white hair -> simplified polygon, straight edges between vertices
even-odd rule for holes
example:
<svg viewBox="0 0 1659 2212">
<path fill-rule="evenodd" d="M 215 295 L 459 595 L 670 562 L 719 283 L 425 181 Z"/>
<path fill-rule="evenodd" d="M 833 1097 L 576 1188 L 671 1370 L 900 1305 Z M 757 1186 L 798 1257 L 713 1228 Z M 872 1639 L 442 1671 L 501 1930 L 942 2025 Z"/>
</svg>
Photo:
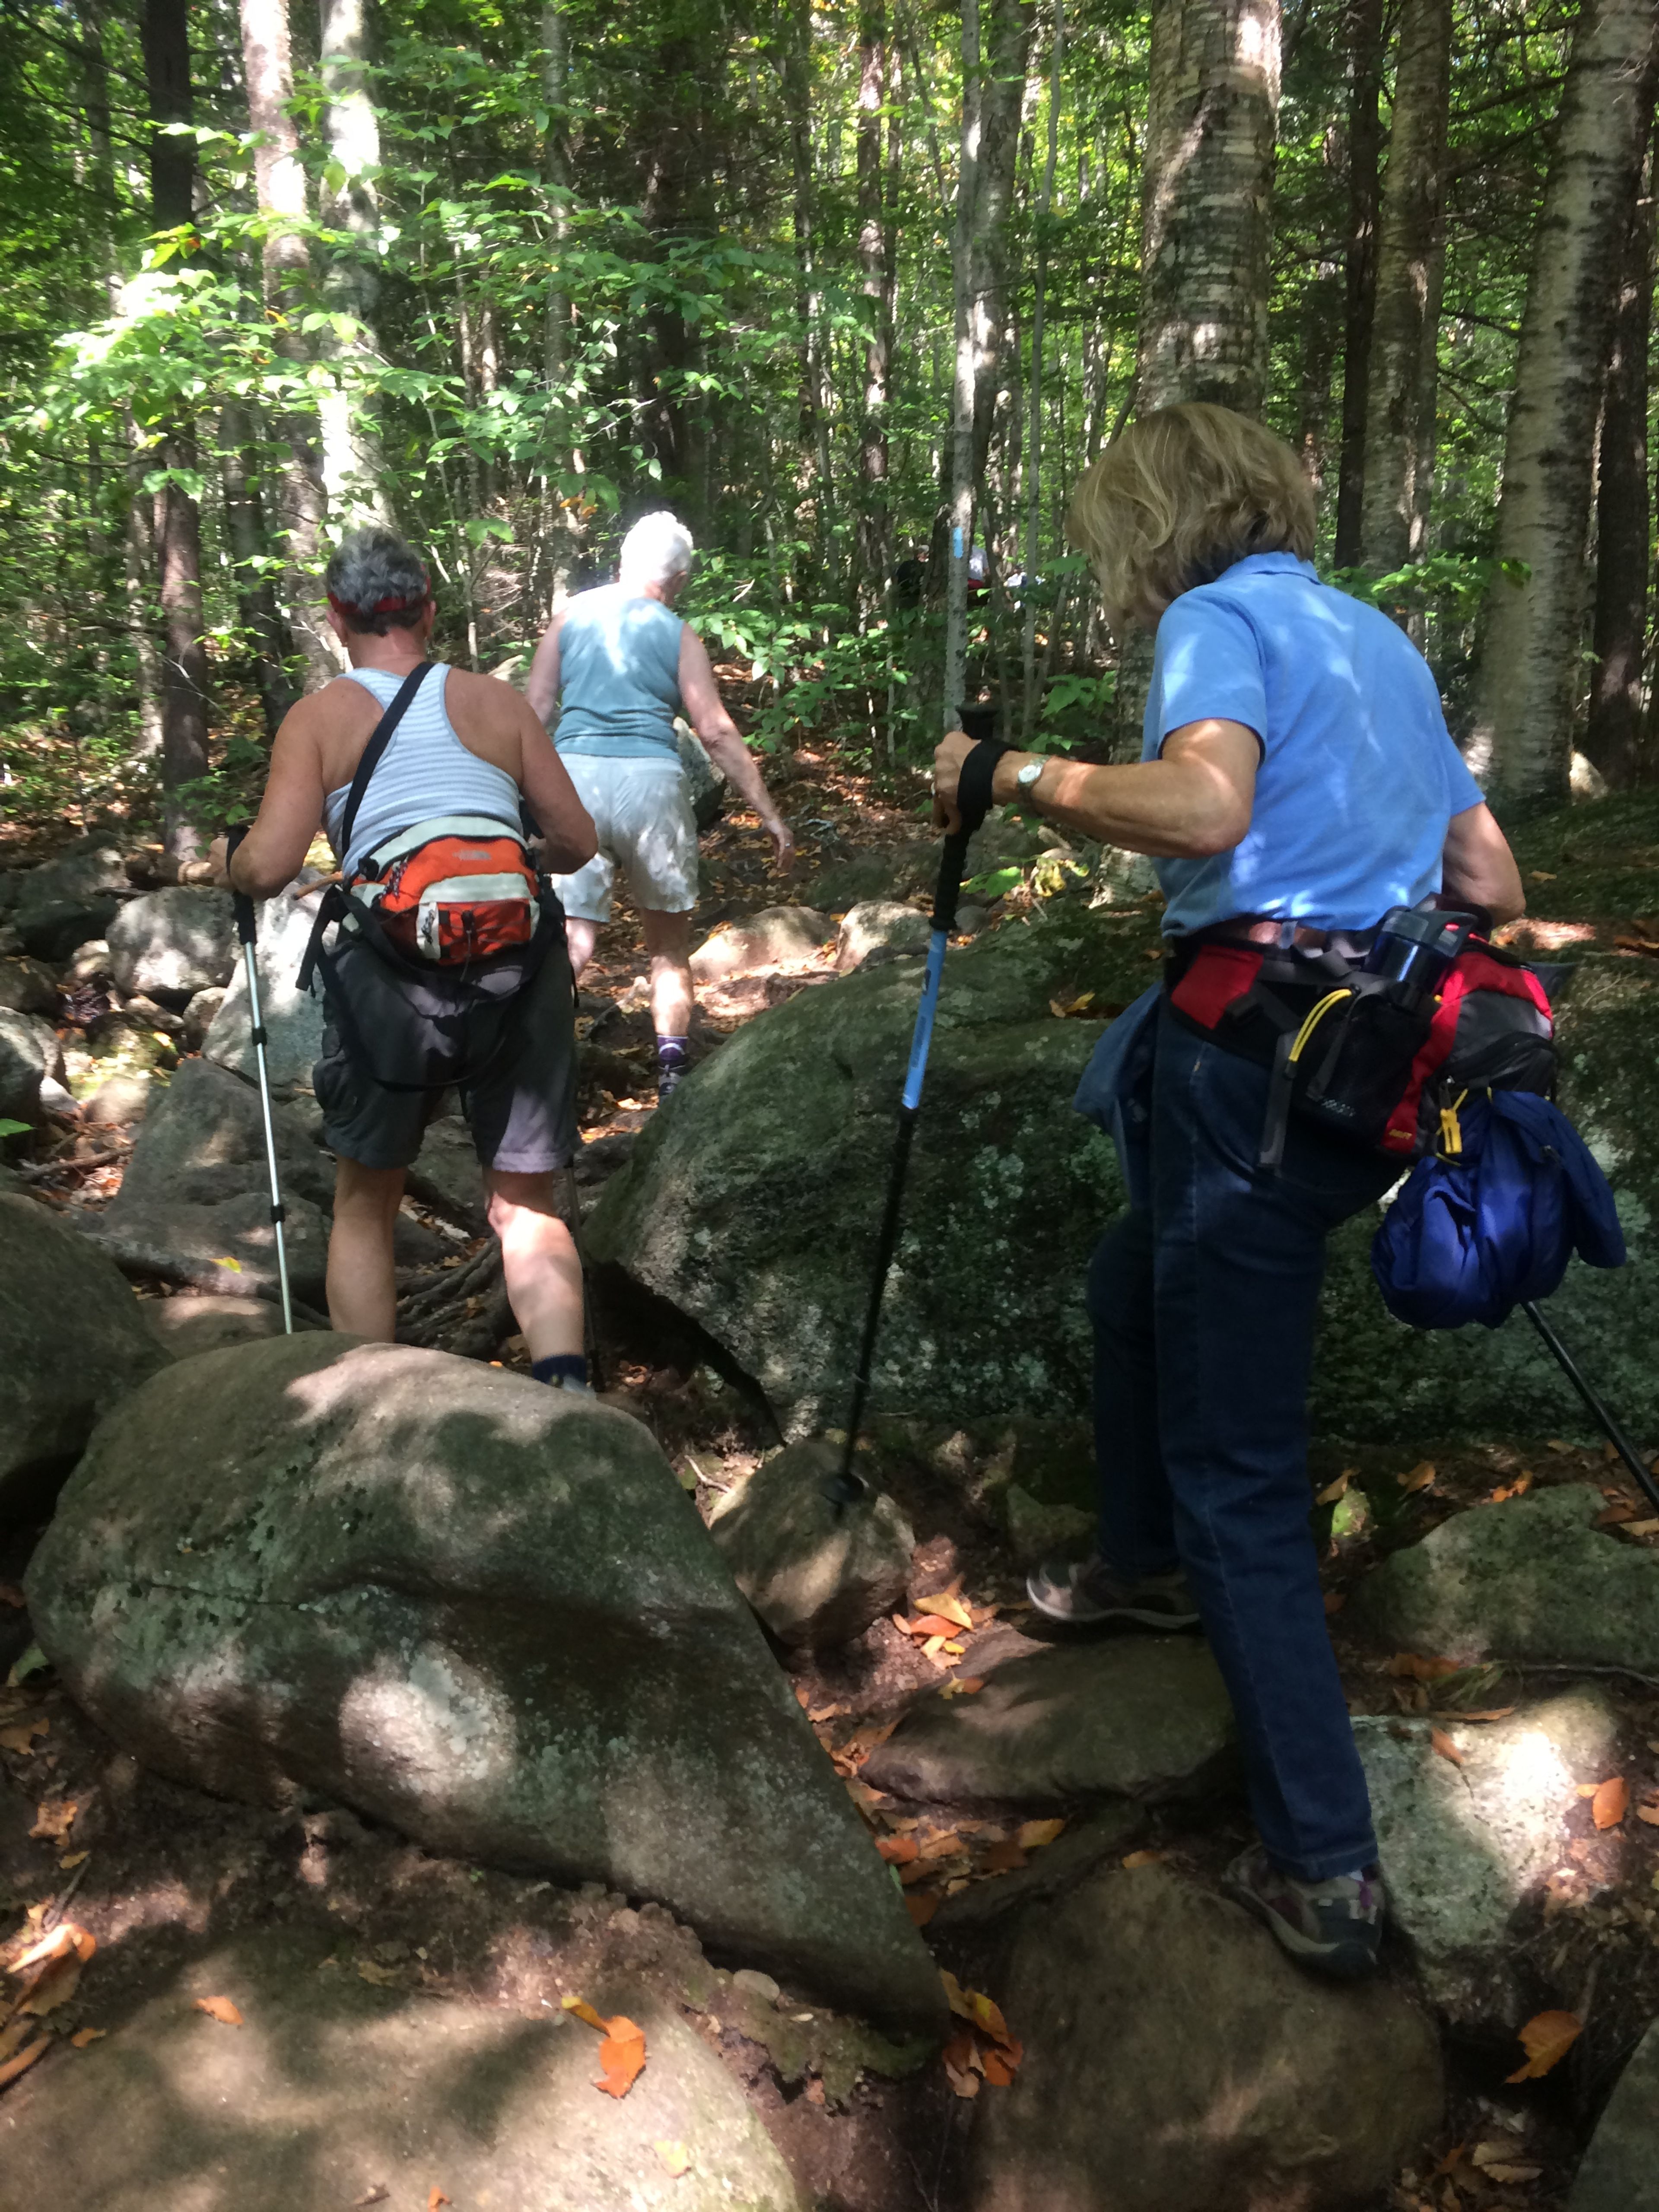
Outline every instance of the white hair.
<svg viewBox="0 0 1659 2212">
<path fill-rule="evenodd" d="M 646 514 L 633 525 L 623 541 L 619 559 L 618 577 L 623 584 L 639 586 L 665 583 L 689 570 L 695 548 L 691 534 L 671 511 L 662 510 Z"/>
</svg>

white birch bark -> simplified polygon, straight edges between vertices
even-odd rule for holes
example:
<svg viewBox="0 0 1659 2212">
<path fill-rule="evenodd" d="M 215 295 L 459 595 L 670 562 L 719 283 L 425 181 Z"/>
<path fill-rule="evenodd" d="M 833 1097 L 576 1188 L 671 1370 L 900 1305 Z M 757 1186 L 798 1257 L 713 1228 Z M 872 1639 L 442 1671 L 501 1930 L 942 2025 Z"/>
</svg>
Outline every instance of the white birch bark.
<svg viewBox="0 0 1659 2212">
<path fill-rule="evenodd" d="M 944 695 L 944 727 L 955 728 L 963 698 L 966 664 L 968 565 L 973 537 L 975 356 L 973 316 L 973 240 L 976 212 L 980 124 L 980 46 L 978 0 L 963 0 L 961 130 L 953 258 L 955 338 Z"/>
<path fill-rule="evenodd" d="M 1486 597 L 1468 759 L 1492 796 L 1515 805 L 1563 799 L 1567 795 L 1574 721 L 1585 678 L 1581 655 L 1596 423 L 1617 299 L 1622 252 L 1639 175 L 1658 19 L 1651 0 L 1585 0 L 1575 30 L 1527 294 L 1507 435 L 1495 551 L 1501 563 Z"/>
<path fill-rule="evenodd" d="M 379 288 L 374 267 L 380 221 L 377 179 L 380 161 L 379 118 L 365 77 L 368 50 L 368 0 L 320 0 L 320 73 L 325 93 L 324 135 L 328 158 L 320 199 L 319 219 L 344 242 L 327 256 L 322 284 L 325 304 L 351 321 L 349 334 L 331 333 L 322 350 L 336 367 L 334 379 L 320 398 L 322 469 L 331 518 L 338 527 L 393 520 L 373 403 L 373 368 L 380 350 L 374 324 Z"/>
</svg>

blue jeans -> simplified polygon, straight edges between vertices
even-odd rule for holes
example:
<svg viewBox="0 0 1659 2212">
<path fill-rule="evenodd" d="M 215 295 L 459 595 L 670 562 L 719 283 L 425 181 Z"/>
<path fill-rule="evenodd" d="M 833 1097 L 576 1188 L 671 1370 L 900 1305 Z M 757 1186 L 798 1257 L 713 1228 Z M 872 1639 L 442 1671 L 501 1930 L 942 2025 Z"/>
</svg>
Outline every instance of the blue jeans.
<svg viewBox="0 0 1659 2212">
<path fill-rule="evenodd" d="M 1182 1029 L 1164 1008 L 1158 1018 L 1151 1122 L 1150 1207 L 1122 1215 L 1101 1241 L 1089 1268 L 1088 1305 L 1096 1335 L 1095 1432 L 1102 1505 L 1100 1550 L 1110 1567 L 1131 1578 L 1184 1567 L 1237 1716 L 1253 1809 L 1267 1853 L 1281 1869 L 1309 1881 L 1350 1871 L 1376 1858 L 1368 1795 L 1328 1636 L 1310 1524 L 1305 1405 L 1327 1234 L 1379 1197 L 1398 1176 L 1398 1166 L 1293 1121 L 1278 1173 L 1255 1167 L 1267 1103 L 1267 1071 Z"/>
</svg>

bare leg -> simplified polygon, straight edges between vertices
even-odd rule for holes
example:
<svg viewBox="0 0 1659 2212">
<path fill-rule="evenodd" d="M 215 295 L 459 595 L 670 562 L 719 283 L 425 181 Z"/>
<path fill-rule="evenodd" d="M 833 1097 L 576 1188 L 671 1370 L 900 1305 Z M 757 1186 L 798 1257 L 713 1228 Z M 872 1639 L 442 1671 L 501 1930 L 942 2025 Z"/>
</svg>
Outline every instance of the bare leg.
<svg viewBox="0 0 1659 2212">
<path fill-rule="evenodd" d="M 327 1298 L 331 1326 L 335 1330 L 389 1342 L 394 1338 L 396 1296 L 392 1236 L 404 1182 L 404 1169 L 375 1170 L 342 1156 L 337 1158 L 333 1220 L 327 1262 Z"/>
<path fill-rule="evenodd" d="M 580 1355 L 584 1350 L 583 1289 L 580 1266 L 570 1231 L 555 1211 L 556 1175 L 516 1173 L 485 1169 L 489 1224 L 501 1243 L 507 1293 L 533 1361 L 555 1355 Z"/>
<path fill-rule="evenodd" d="M 659 1037 L 688 1036 L 695 1007 L 694 987 L 689 962 L 692 913 L 674 913 L 647 909 L 642 915 L 645 945 L 649 963 L 651 1007 L 655 1031 Z"/>
<path fill-rule="evenodd" d="M 566 938 L 573 978 L 578 981 L 595 948 L 599 924 L 585 918 L 566 916 Z"/>
</svg>

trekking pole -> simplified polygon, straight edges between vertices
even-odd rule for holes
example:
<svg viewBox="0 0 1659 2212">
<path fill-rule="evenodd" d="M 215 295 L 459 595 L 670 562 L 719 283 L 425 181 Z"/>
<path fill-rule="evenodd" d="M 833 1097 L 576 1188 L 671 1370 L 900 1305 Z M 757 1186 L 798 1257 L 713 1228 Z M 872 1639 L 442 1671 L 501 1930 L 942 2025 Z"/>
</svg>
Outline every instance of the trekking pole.
<svg viewBox="0 0 1659 2212">
<path fill-rule="evenodd" d="M 1534 1302 L 1524 1299 L 1522 1309 L 1650 1503 L 1659 1511 L 1659 1487 L 1617 1419 L 1583 1373 L 1573 1357 Z"/>
<path fill-rule="evenodd" d="M 961 826 L 944 839 L 931 921 L 932 933 L 900 1108 L 900 1115 L 840 1465 L 823 1491 L 831 1504 L 844 1506 L 854 1503 L 865 1487 L 853 1471 L 859 1429 L 867 1399 L 886 1282 L 896 1248 L 912 1142 L 919 1114 L 948 939 L 952 933 L 969 841 L 988 811 L 995 763 L 1006 748 L 986 738 L 964 758 L 956 800 Z"/>
<path fill-rule="evenodd" d="M 285 1212 L 281 1195 L 266 1049 L 267 1034 L 263 1023 L 257 967 L 255 908 L 251 897 L 233 889 L 233 906 L 237 933 L 241 945 L 249 1003 L 251 1035 L 256 1054 L 270 1188 L 270 1212 L 273 1228 L 285 1334 L 294 1334 L 291 1297 L 283 1229 Z M 227 842 L 227 866 L 246 834 L 246 824 L 230 830 Z"/>
</svg>

